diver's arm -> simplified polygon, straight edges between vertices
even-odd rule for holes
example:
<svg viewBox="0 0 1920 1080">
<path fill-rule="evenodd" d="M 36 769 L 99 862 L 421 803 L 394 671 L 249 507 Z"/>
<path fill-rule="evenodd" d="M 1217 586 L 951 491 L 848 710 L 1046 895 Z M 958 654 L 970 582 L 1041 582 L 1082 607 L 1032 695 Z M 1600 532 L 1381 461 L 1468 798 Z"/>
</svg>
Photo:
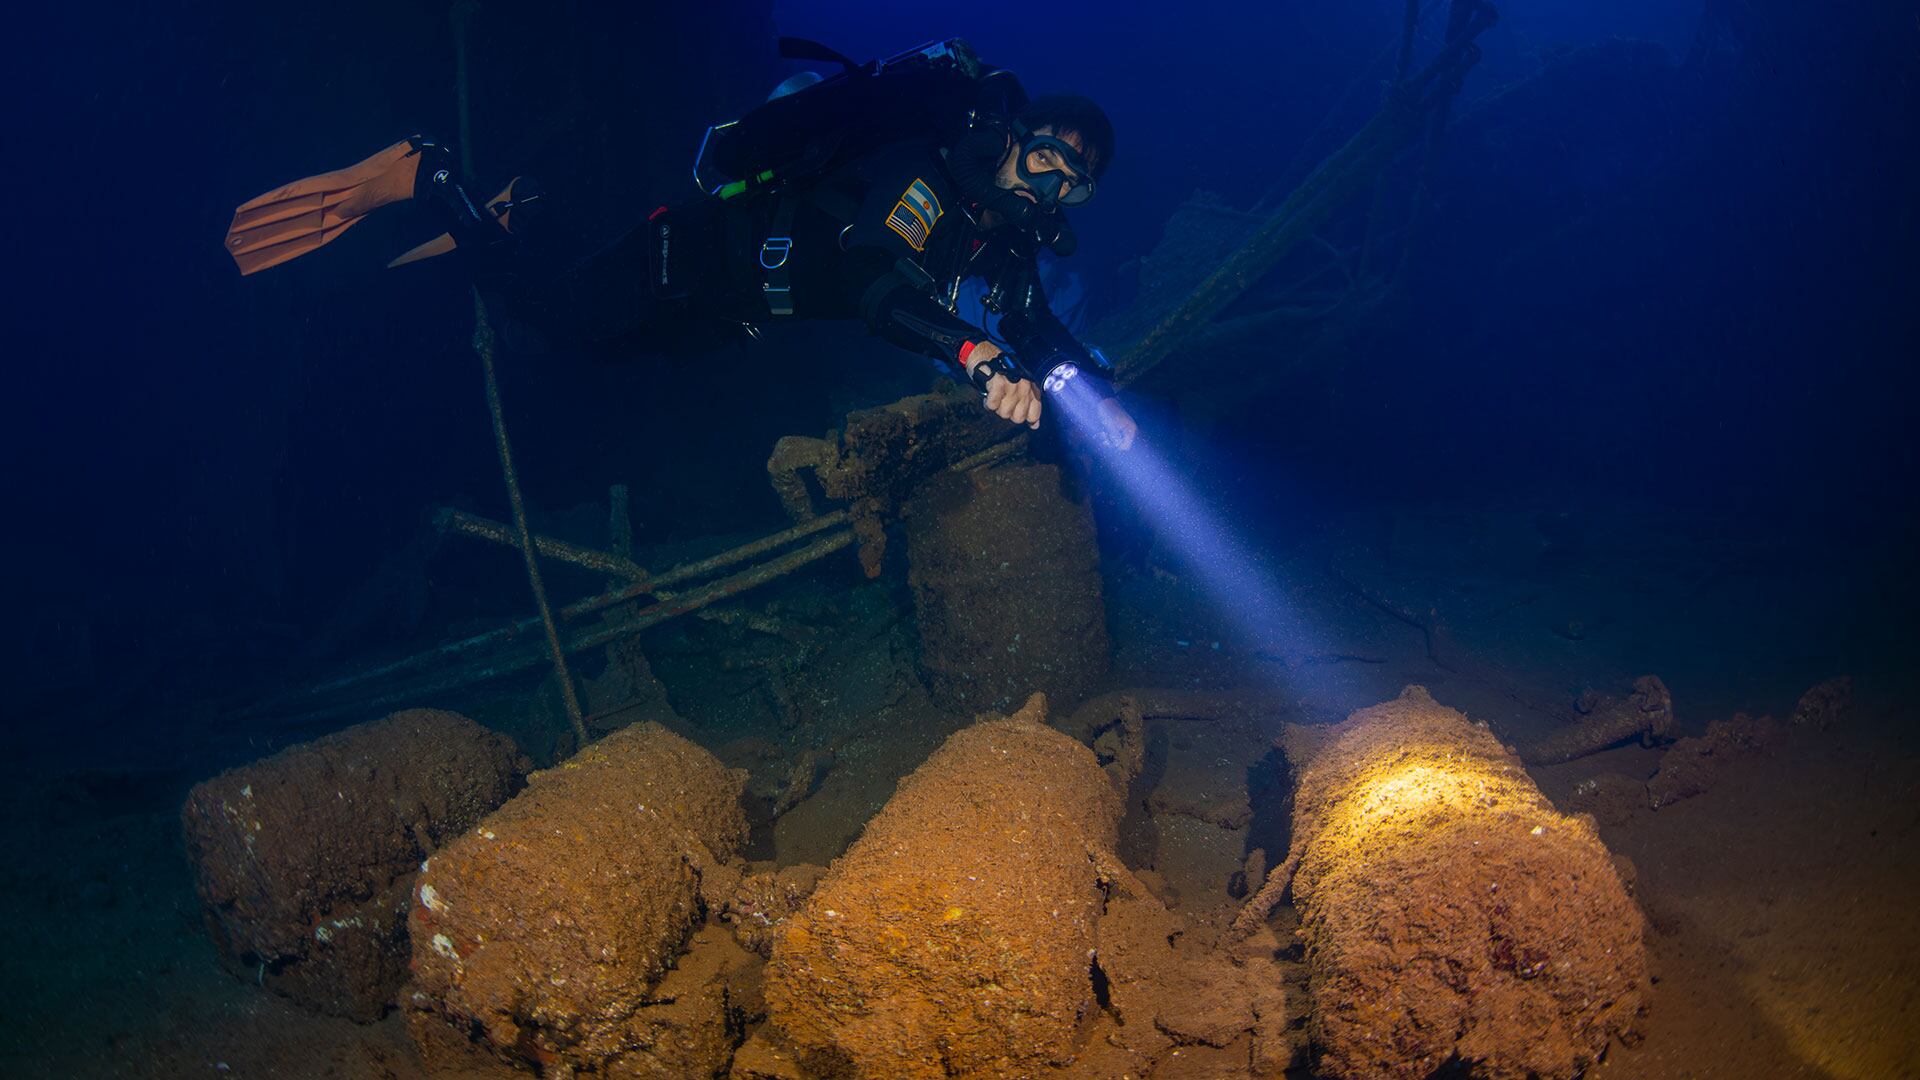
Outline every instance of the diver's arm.
<svg viewBox="0 0 1920 1080">
<path fill-rule="evenodd" d="M 872 332 L 895 345 L 942 361 L 956 378 L 983 391 L 983 406 L 1009 422 L 1039 425 L 1042 401 L 1036 384 L 1026 379 L 1012 380 L 1001 374 L 984 375 L 980 365 L 1001 356 L 1001 350 L 982 329 L 952 314 L 926 292 L 924 282 L 916 279 L 912 266 L 903 266 L 885 249 L 857 248 L 848 253 L 849 281 L 858 290 L 858 310 Z"/>
<path fill-rule="evenodd" d="M 956 378 L 966 382 L 966 365 L 962 354 L 971 346 L 988 341 L 988 333 L 951 313 L 928 294 L 923 284 L 915 281 L 891 252 L 881 248 L 857 248 L 847 253 L 846 282 L 859 314 L 872 333 L 901 348 L 943 361 Z"/>
</svg>

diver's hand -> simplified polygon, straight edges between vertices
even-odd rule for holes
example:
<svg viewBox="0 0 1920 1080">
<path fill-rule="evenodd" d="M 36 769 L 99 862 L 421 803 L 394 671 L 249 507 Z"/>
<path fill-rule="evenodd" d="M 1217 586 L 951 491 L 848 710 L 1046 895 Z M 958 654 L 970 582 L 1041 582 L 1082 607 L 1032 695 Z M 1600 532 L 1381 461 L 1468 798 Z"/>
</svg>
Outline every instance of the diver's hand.
<svg viewBox="0 0 1920 1080">
<path fill-rule="evenodd" d="M 1103 430 L 1102 434 L 1108 444 L 1121 451 L 1129 449 L 1136 439 L 1138 432 L 1137 424 L 1115 397 L 1100 401 L 1099 414 Z"/>
<path fill-rule="evenodd" d="M 996 375 L 988 383 L 983 403 L 984 407 L 1004 419 L 1014 423 L 1025 423 L 1031 428 L 1038 428 L 1042 411 L 1042 403 L 1039 389 L 1029 380 L 1010 381 L 1005 376 Z M 969 374 L 978 363 L 1002 355 L 1002 350 L 990 342 L 983 342 L 973 347 L 966 364 Z"/>
</svg>

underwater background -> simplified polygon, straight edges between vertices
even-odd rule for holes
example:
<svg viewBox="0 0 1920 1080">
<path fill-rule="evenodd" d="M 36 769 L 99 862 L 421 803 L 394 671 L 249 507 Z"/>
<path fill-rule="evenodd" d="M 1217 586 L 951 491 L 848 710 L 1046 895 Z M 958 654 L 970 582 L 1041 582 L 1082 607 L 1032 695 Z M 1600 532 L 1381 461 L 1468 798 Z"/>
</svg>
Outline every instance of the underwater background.
<svg viewBox="0 0 1920 1080">
<path fill-rule="evenodd" d="M 1505 0 L 1436 140 L 1420 139 L 1274 272 L 1305 287 L 1256 295 L 1226 318 L 1297 304 L 1270 335 L 1212 357 L 1175 353 L 1126 398 L 1223 543 L 1201 555 L 1086 454 L 1036 451 L 1084 483 L 1096 525 L 1112 668 L 1086 684 L 1268 691 L 1321 723 L 1421 684 L 1512 741 L 1545 733 L 1480 667 L 1566 701 L 1658 673 L 1684 736 L 1739 713 L 1786 717 L 1809 686 L 1850 675 L 1856 704 L 1838 733 L 1779 745 L 1683 808 L 1601 817 L 1601 838 L 1639 863 L 1657 975 L 1685 989 L 1654 994 L 1645 1042 L 1596 1068 L 1612 1076 L 1751 1075 L 1920 1076 L 1920 935 L 1899 916 L 1918 880 L 1915 714 L 1920 509 L 1914 409 L 1920 311 L 1920 4 L 1890 0 Z M 53 6 L 17 16 L 6 74 L 13 155 L 4 418 L 6 839 L 0 1069 L 5 1075 L 422 1075 L 398 1021 L 318 1020 L 222 969 L 202 923 L 179 814 L 193 784 L 381 713 L 252 708 L 320 679 L 532 614 L 518 556 L 435 528 L 438 508 L 509 518 L 472 343 L 472 302 L 453 259 L 386 271 L 385 261 L 438 230 L 420 215 L 382 214 L 298 263 L 243 280 L 219 242 L 235 205 L 284 180 L 345 164 L 412 132 L 458 132 L 454 19 L 449 4 Z M 1230 252 L 1375 113 L 1391 80 L 1405 12 L 1400 2 L 923 5 L 725 1 L 709 5 L 481 4 L 466 8 L 472 152 L 483 187 L 533 174 L 607 238 L 684 197 L 701 132 L 750 108 L 800 66 L 777 56 L 778 34 L 814 38 L 862 61 L 956 35 L 1039 92 L 1084 92 L 1112 115 L 1119 149 L 1071 258 L 1092 338 L 1168 301 L 1169 236 Z M 787 326 L 700 363 L 573 356 L 510 324 L 502 330 L 501 388 L 535 532 L 606 548 L 610 486 L 629 488 L 634 560 L 668 567 L 789 526 L 766 465 L 776 439 L 840 429 L 847 413 L 928 390 L 930 367 L 846 323 Z M 826 865 L 971 709 L 924 702 L 904 527 L 874 578 L 843 553 L 725 605 L 741 617 L 669 621 L 644 633 L 650 709 L 770 791 L 806 760 L 809 813 L 751 812 L 753 859 Z M 549 767 L 575 749 L 545 671 L 412 703 L 461 710 Z M 1240 901 L 1179 891 L 1172 831 L 1150 843 L 1121 827 L 1196 918 Z M 548 570 L 557 603 L 596 591 L 606 579 L 563 565 Z M 1218 757 L 1243 785 L 1278 729 Z M 1569 764 L 1535 779 L 1560 804 L 1591 775 Z M 1442 41 L 1446 4 L 1420 9 L 1420 56 Z M 1630 746 L 1600 772 L 1651 774 L 1653 750 Z M 1474 665 L 1441 662 L 1430 607 Z M 1285 789 L 1250 781 L 1255 830 Z M 868 730 L 878 715 L 913 715 L 893 742 Z M 802 630 L 756 633 L 761 616 Z"/>
</svg>

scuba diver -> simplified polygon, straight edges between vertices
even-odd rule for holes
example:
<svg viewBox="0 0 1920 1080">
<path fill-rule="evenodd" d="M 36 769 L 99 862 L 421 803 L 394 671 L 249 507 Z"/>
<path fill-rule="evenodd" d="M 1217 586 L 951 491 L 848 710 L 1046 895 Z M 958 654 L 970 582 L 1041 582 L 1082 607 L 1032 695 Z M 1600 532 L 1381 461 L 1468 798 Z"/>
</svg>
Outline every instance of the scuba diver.
<svg viewBox="0 0 1920 1080">
<path fill-rule="evenodd" d="M 1113 129 L 1101 108 L 1085 98 L 1065 94 L 1029 100 L 1011 73 L 989 67 L 961 40 L 938 43 L 863 66 L 815 43 L 782 38 L 783 57 L 842 64 L 832 77 L 804 72 L 739 120 L 709 128 L 693 169 L 701 197 L 654 210 L 645 223 L 606 247 L 585 254 L 552 225 L 545 195 L 524 176 L 482 203 L 446 145 L 421 135 L 401 141 L 353 167 L 289 184 L 238 208 L 226 244 L 244 275 L 313 251 L 382 206 L 416 199 L 435 206 L 448 232 L 393 261 L 392 267 L 453 251 L 465 260 L 476 285 L 559 343 L 606 352 L 705 353 L 783 319 L 858 319 L 887 342 L 932 358 L 982 394 L 984 407 L 1008 421 L 1039 427 L 1046 392 L 1075 380 L 1095 390 L 1098 436 L 1122 450 L 1133 443 L 1138 427 L 1113 395 L 1104 358 L 1076 340 L 1049 307 L 1040 272 L 1041 252 L 1064 257 L 1077 245 L 1065 211 L 1090 201 L 1114 154 Z M 983 326 L 958 315 L 963 285 L 979 293 Z"/>
</svg>

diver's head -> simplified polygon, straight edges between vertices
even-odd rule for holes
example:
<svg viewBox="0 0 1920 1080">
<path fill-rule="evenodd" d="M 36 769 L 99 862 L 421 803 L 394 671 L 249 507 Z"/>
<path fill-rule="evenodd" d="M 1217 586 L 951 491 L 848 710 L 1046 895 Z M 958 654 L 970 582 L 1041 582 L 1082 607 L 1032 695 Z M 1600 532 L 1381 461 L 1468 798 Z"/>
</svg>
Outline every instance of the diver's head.
<svg viewBox="0 0 1920 1080">
<path fill-rule="evenodd" d="M 996 185 L 1040 206 L 1079 206 L 1092 198 L 1097 182 L 1113 158 L 1115 133 L 1104 111 L 1090 99 L 1075 95 L 1048 95 L 1030 102 L 1014 117 L 1011 139 L 996 174 Z"/>
<path fill-rule="evenodd" d="M 1090 199 L 1114 152 L 1114 132 L 1104 112 L 1092 100 L 1073 95 L 1051 95 L 1034 100 L 1008 120 L 979 129 L 957 148 L 954 171 L 964 190 L 984 209 L 983 222 L 990 227 L 1008 223 L 1030 225 L 1051 217 L 1059 207 L 1081 205 Z"/>
</svg>

